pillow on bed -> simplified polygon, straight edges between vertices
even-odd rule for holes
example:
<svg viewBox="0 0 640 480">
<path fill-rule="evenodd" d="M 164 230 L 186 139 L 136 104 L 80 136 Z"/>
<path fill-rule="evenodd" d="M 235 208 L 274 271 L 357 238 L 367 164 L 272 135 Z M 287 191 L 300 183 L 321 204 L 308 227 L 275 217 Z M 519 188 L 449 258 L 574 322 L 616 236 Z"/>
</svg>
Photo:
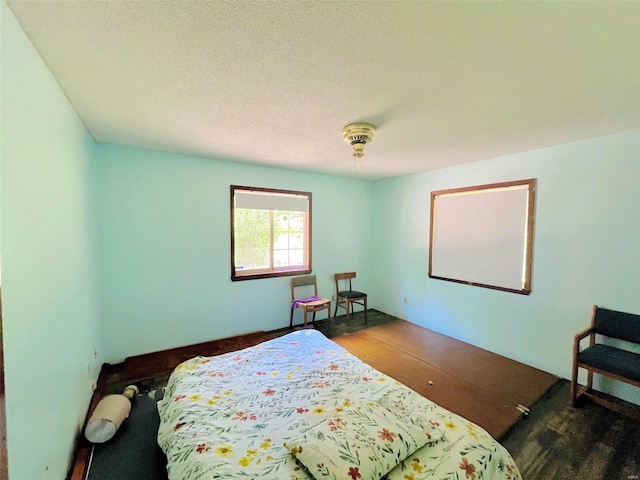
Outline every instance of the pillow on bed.
<svg viewBox="0 0 640 480">
<path fill-rule="evenodd" d="M 342 479 L 351 480 L 379 479 L 387 473 L 403 460 L 429 441 L 433 441 L 422 428 L 412 423 L 403 421 L 399 416 L 376 403 L 372 402 L 366 405 L 348 409 L 323 421 L 309 430 L 299 438 L 288 441 L 285 445 L 315 479 Z"/>
</svg>

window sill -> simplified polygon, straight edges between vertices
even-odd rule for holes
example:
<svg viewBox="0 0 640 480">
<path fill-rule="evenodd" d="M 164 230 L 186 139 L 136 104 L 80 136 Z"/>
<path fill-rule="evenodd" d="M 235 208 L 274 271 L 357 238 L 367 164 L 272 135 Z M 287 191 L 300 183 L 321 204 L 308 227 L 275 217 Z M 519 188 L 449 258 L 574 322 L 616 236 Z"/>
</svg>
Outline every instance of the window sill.
<svg viewBox="0 0 640 480">
<path fill-rule="evenodd" d="M 233 281 L 255 280 L 256 279 L 271 278 L 309 274 L 313 271 L 309 267 L 309 269 L 292 270 L 282 271 L 274 271 L 257 273 L 239 274 L 232 274 L 231 279 Z"/>
</svg>

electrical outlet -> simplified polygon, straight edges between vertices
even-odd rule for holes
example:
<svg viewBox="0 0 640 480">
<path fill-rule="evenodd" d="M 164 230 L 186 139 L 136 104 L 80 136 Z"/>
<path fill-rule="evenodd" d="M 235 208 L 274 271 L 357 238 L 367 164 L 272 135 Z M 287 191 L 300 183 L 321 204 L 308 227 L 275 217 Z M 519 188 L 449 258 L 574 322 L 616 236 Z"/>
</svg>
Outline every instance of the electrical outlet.
<svg viewBox="0 0 640 480">
<path fill-rule="evenodd" d="M 406 297 L 405 296 L 403 300 L 404 304 L 407 304 L 408 302 L 408 298 Z"/>
</svg>

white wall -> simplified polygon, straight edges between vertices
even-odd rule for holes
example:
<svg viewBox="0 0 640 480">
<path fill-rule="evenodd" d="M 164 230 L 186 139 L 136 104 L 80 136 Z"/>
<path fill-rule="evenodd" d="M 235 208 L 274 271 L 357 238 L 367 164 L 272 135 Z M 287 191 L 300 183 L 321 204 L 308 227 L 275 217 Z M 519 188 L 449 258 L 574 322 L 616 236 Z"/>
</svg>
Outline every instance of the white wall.
<svg viewBox="0 0 640 480">
<path fill-rule="evenodd" d="M 129 356 L 262 330 L 271 330 L 288 326 L 290 297 L 289 277 L 231 282 L 230 277 L 230 184 L 307 191 L 312 192 L 313 271 L 318 277 L 319 295 L 329 296 L 334 293 L 333 273 L 357 270 L 356 285 L 365 291 L 372 288 L 371 270 L 375 263 L 370 239 L 372 230 L 372 182 L 234 163 L 219 160 L 98 144 L 96 201 L 99 232 L 102 314 L 108 362 L 119 362 Z M 297 312 L 296 323 L 301 322 L 301 312 Z"/>
<path fill-rule="evenodd" d="M 90 161 L 95 145 L 62 92 L 19 26 L 3 0 L 0 5 L 2 51 L 1 56 L 2 133 L 1 156 L 2 291 L 9 471 L 10 478 L 17 480 L 64 479 L 67 473 L 75 438 L 82 424 L 92 392 L 91 383 L 97 376 L 102 361 L 94 255 L 93 220 L 89 204 Z"/>
<path fill-rule="evenodd" d="M 573 335 L 589 325 L 592 304 L 633 313 L 640 313 L 640 131 L 635 131 L 507 156 L 375 183 L 374 208 L 377 216 L 375 290 L 374 295 L 381 310 L 566 378 L 570 378 Z M 428 278 L 429 220 L 430 191 L 520 179 L 538 178 L 534 233 L 532 293 L 527 296 L 458 284 Z M 640 404 L 639 389 L 611 384 L 617 393 Z"/>
</svg>

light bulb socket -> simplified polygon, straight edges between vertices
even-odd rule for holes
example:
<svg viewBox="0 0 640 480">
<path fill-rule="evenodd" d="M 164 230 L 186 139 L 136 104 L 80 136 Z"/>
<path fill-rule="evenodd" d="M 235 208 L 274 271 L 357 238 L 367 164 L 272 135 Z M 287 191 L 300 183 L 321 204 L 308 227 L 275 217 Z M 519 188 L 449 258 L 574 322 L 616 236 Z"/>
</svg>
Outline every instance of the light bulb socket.
<svg viewBox="0 0 640 480">
<path fill-rule="evenodd" d="M 362 161 L 361 159 L 364 155 L 364 149 L 365 145 L 373 140 L 375 129 L 373 125 L 366 123 L 354 123 L 348 125 L 343 128 L 343 136 L 345 141 L 353 147 L 353 155 L 356 159 L 356 163 L 358 167 L 362 167 Z"/>
</svg>

